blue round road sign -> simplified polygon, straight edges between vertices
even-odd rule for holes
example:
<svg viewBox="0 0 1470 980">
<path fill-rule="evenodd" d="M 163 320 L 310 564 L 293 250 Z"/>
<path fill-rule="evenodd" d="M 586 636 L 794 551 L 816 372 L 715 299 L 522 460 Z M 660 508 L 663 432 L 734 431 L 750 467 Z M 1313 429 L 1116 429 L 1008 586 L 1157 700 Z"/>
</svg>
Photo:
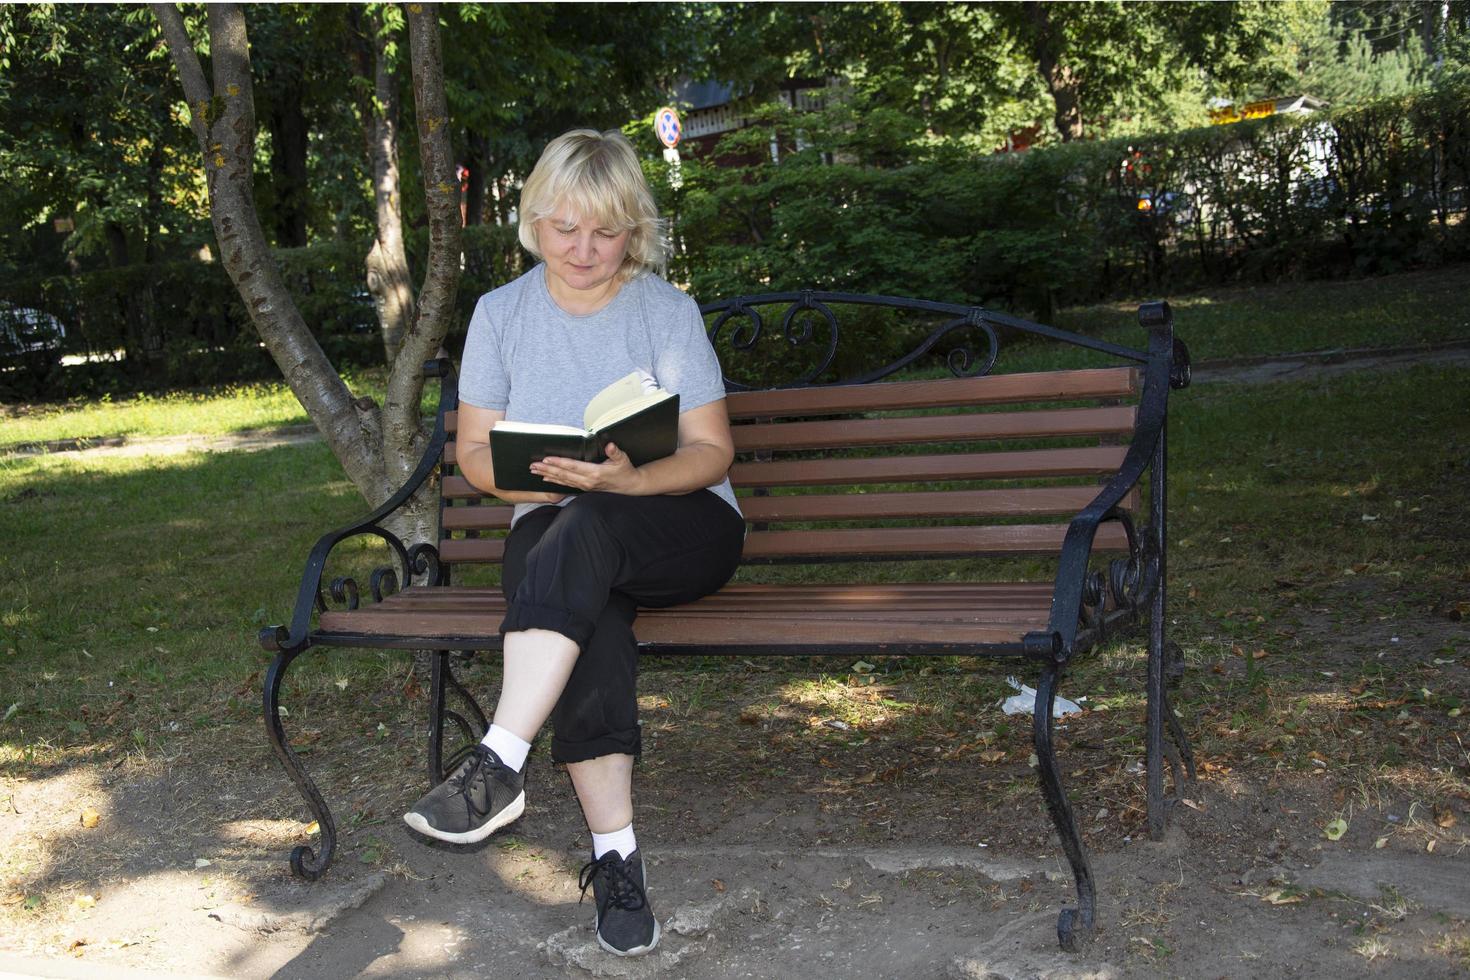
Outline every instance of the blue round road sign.
<svg viewBox="0 0 1470 980">
<path fill-rule="evenodd" d="M 676 147 L 680 141 L 682 134 L 682 126 L 676 110 L 670 107 L 664 107 L 657 112 L 655 119 L 655 131 L 663 145 L 670 148 Z"/>
</svg>

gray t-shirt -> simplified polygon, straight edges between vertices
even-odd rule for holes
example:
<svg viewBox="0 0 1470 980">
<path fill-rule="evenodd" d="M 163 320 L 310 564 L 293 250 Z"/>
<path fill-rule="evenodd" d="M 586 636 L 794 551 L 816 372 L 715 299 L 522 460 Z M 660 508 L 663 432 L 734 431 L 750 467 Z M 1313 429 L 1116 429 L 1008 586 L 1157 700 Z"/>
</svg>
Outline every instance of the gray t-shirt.
<svg viewBox="0 0 1470 980">
<path fill-rule="evenodd" d="M 462 400 L 478 407 L 504 412 L 508 420 L 581 426 L 587 402 L 604 387 L 636 370 L 646 372 L 664 389 L 679 394 L 681 413 L 726 397 L 721 369 L 694 299 L 653 274 L 624 283 L 608 305 L 588 315 L 571 315 L 556 305 L 546 286 L 544 265 L 539 264 L 524 275 L 480 297 L 472 315 L 463 357 L 459 390 Z M 708 488 L 739 510 L 727 479 Z M 543 504 L 517 504 L 515 519 Z"/>
</svg>

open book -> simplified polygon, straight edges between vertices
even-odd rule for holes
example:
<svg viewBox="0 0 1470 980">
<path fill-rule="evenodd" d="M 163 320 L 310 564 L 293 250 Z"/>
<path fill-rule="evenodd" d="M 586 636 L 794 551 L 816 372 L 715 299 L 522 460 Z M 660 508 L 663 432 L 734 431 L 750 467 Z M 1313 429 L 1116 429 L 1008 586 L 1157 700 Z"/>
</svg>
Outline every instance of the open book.
<svg viewBox="0 0 1470 980">
<path fill-rule="evenodd" d="M 503 490 L 574 493 L 580 491 L 544 480 L 529 471 L 530 464 L 551 455 L 591 462 L 604 462 L 606 443 L 613 442 L 638 466 L 672 454 L 676 448 L 680 396 L 657 387 L 644 373 L 634 371 L 603 389 L 590 400 L 584 412 L 584 428 L 555 424 L 497 421 L 491 429 L 490 442 L 496 485 Z"/>
</svg>

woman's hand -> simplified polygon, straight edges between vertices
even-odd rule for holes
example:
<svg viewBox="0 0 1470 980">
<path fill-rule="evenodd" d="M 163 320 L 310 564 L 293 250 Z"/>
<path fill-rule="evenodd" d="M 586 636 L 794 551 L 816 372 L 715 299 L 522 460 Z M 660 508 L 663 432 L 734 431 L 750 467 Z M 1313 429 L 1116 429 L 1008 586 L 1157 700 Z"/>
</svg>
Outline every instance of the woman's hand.
<svg viewBox="0 0 1470 980">
<path fill-rule="evenodd" d="M 609 442 L 605 448 L 607 459 L 602 463 L 590 463 L 562 457 L 549 456 L 531 465 L 531 472 L 551 482 L 585 491 L 601 491 L 631 495 L 642 495 L 644 482 L 641 472 L 615 444 Z"/>
</svg>

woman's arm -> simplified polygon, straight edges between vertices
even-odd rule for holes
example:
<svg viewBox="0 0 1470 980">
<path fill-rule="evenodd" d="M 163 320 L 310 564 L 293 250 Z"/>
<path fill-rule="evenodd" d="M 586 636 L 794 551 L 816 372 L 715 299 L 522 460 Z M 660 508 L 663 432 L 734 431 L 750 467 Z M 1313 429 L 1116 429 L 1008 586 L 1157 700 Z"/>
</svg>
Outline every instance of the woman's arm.
<svg viewBox="0 0 1470 980">
<path fill-rule="evenodd" d="M 532 472 L 556 483 L 584 490 L 599 490 L 630 495 L 682 494 L 702 489 L 717 483 L 724 478 L 734 458 L 734 449 L 725 402 L 721 399 L 679 414 L 678 447 L 674 454 L 638 467 L 633 466 L 626 455 L 612 443 L 607 446 L 607 462 L 597 464 L 550 456 L 531 466 Z"/>
<path fill-rule="evenodd" d="M 489 432 L 494 423 L 505 417 L 505 411 L 482 408 L 460 401 L 458 408 L 458 421 L 456 441 L 457 462 L 463 474 L 477 489 L 511 503 L 557 503 L 565 494 L 522 491 L 504 491 L 497 489 L 494 480 L 494 472 L 489 443 Z"/>
</svg>

